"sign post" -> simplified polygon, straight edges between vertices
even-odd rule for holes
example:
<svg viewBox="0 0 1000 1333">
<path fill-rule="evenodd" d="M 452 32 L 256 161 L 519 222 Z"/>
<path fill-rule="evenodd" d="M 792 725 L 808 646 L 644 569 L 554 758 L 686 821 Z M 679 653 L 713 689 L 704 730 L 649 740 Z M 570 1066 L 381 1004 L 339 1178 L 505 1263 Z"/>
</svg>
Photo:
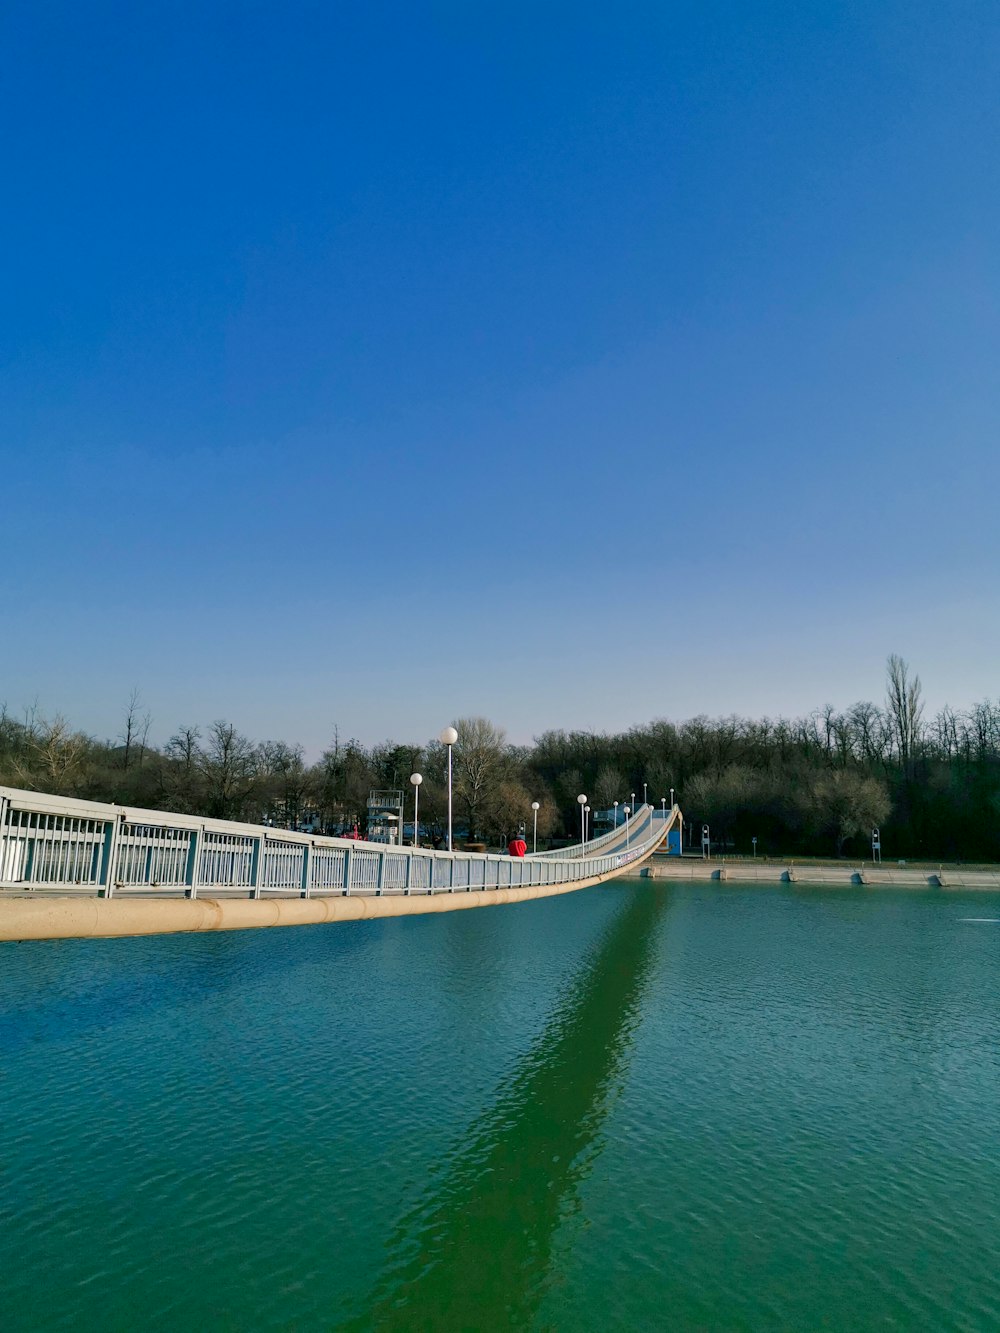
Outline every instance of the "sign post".
<svg viewBox="0 0 1000 1333">
<path fill-rule="evenodd" d="M 872 854 L 874 863 L 881 863 L 880 831 L 878 827 L 872 828 Z"/>
</svg>

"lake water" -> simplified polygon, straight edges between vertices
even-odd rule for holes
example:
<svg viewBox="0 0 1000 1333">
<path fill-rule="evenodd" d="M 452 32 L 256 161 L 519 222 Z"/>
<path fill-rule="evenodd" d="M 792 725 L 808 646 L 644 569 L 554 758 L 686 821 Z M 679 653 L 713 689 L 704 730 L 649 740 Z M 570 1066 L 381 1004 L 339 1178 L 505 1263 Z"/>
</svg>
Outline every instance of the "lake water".
<svg viewBox="0 0 1000 1333">
<path fill-rule="evenodd" d="M 998 1329 L 1000 1315 L 1000 901 L 994 895 L 671 884 L 636 880 L 529 904 L 430 917 L 190 937 L 0 945 L 0 1328 L 14 1330 L 307 1329 Z"/>
</svg>

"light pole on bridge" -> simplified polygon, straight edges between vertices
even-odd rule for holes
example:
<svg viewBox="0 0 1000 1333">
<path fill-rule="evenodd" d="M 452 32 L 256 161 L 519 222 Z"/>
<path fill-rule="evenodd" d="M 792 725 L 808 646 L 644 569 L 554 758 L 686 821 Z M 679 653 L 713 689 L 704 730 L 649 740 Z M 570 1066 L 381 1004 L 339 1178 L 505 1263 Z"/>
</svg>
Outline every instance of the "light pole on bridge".
<svg viewBox="0 0 1000 1333">
<path fill-rule="evenodd" d="M 413 845 L 415 848 L 419 846 L 419 820 L 418 816 L 419 796 L 419 789 L 423 780 L 422 776 L 418 771 L 410 775 L 410 781 L 414 790 L 414 828 Z"/>
<path fill-rule="evenodd" d="M 629 847 L 629 816 L 631 812 L 631 808 L 627 803 L 624 807 L 625 825 L 626 849 Z"/>
<path fill-rule="evenodd" d="M 440 742 L 447 746 L 448 754 L 447 780 L 448 794 L 447 808 L 448 812 L 448 841 L 447 848 L 450 853 L 453 849 L 452 790 L 452 748 L 458 739 L 458 731 L 452 726 L 448 726 L 441 731 L 439 738 Z"/>
<path fill-rule="evenodd" d="M 538 801 L 531 802 L 531 808 L 533 812 L 533 854 L 537 854 L 537 822 L 540 805 Z"/>
<path fill-rule="evenodd" d="M 586 838 L 585 829 L 585 817 L 584 808 L 587 803 L 587 795 L 581 794 L 576 798 L 580 807 L 581 821 L 581 855 L 583 851 Z"/>
</svg>

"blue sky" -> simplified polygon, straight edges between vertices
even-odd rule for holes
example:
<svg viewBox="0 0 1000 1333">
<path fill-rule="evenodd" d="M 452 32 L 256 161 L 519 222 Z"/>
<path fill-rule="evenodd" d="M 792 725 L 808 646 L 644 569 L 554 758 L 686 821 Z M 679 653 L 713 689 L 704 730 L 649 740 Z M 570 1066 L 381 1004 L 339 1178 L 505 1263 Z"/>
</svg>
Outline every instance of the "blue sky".
<svg viewBox="0 0 1000 1333">
<path fill-rule="evenodd" d="M 34 702 L 99 735 L 113 735 L 136 685 L 162 742 L 180 723 L 227 717 L 252 735 L 299 740 L 315 755 L 332 733 L 421 742 L 458 714 L 485 713 L 523 742 L 548 727 L 615 729 L 663 715 L 792 713 L 881 695 L 886 654 L 899 651 L 920 672 L 931 707 L 1000 695 L 998 172 L 1000 13 L 994 3 L 888 3 L 362 4 L 60 4 L 5 5 L 3 299 L 0 697 L 16 710 Z"/>
</svg>

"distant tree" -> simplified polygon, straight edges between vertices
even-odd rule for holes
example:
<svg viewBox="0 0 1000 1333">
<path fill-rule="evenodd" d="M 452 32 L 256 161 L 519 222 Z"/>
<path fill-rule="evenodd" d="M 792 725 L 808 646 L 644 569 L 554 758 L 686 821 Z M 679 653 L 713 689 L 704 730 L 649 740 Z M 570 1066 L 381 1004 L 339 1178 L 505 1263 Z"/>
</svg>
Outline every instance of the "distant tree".
<svg viewBox="0 0 1000 1333">
<path fill-rule="evenodd" d="M 860 701 L 850 707 L 847 714 L 849 721 L 853 752 L 857 761 L 868 769 L 884 768 L 891 742 L 888 719 L 885 714 L 875 703 Z"/>
<path fill-rule="evenodd" d="M 838 769 L 818 776 L 813 788 L 813 801 L 817 816 L 817 831 L 833 838 L 836 856 L 842 856 L 845 843 L 859 834 L 883 823 L 889 815 L 891 805 L 888 793 L 879 781 L 856 771 Z"/>
<path fill-rule="evenodd" d="M 614 802 L 621 799 L 625 786 L 625 780 L 620 770 L 610 765 L 603 765 L 597 772 L 593 785 L 593 797 L 595 804 L 595 808 L 605 810 L 611 808 Z"/>
<path fill-rule="evenodd" d="M 291 745 L 281 741 L 263 743 L 258 750 L 258 795 L 263 813 L 292 829 L 297 828 L 303 818 L 310 799 L 312 786 L 311 775 L 304 765 L 304 751 L 300 745 Z"/>
<path fill-rule="evenodd" d="M 232 723 L 219 720 L 210 725 L 206 746 L 199 756 L 201 771 L 204 779 L 207 813 L 214 817 L 224 819 L 238 819 L 244 815 L 253 792 L 257 775 L 257 752 L 250 740 L 238 732 Z"/>
<path fill-rule="evenodd" d="M 893 736 L 901 768 L 905 777 L 912 777 L 913 767 L 922 733 L 923 705 L 921 701 L 921 683 L 918 675 L 910 678 L 908 665 L 897 654 L 891 654 L 887 662 L 887 709 Z"/>
<path fill-rule="evenodd" d="M 138 749 L 138 761 L 141 766 L 144 759 L 151 719 L 150 712 L 142 710 L 142 702 L 139 690 L 136 686 L 131 692 L 127 706 L 121 737 L 123 749 L 122 767 L 127 772 L 134 757 L 134 752 Z"/>
<path fill-rule="evenodd" d="M 467 818 L 470 838 L 478 838 L 484 831 L 484 820 L 489 802 L 496 799 L 498 788 L 508 773 L 506 733 L 487 719 L 479 716 L 458 719 L 455 725 L 459 737 L 453 748 L 453 780 L 454 794 Z"/>
<path fill-rule="evenodd" d="M 37 718 L 33 715 L 26 736 L 26 744 L 14 766 L 19 785 L 62 795 L 76 795 L 84 777 L 84 765 L 91 743 L 85 735 L 74 731 L 60 714 L 49 720 Z"/>
<path fill-rule="evenodd" d="M 368 751 L 355 738 L 342 743 L 337 735 L 333 746 L 324 752 L 314 775 L 314 785 L 325 823 L 329 826 L 363 824 L 366 818 L 367 800 L 370 789 L 376 785 L 374 769 Z"/>
<path fill-rule="evenodd" d="M 488 840 L 504 846 L 522 825 L 531 829 L 531 795 L 517 780 L 502 779 L 491 788 L 483 802 L 480 811 L 480 828 Z"/>
<path fill-rule="evenodd" d="M 164 764 L 161 770 L 161 784 L 164 798 L 169 808 L 185 813 L 195 813 L 200 808 L 204 769 L 199 730 L 196 726 L 180 726 L 176 733 L 169 739 L 164 748 Z"/>
</svg>

